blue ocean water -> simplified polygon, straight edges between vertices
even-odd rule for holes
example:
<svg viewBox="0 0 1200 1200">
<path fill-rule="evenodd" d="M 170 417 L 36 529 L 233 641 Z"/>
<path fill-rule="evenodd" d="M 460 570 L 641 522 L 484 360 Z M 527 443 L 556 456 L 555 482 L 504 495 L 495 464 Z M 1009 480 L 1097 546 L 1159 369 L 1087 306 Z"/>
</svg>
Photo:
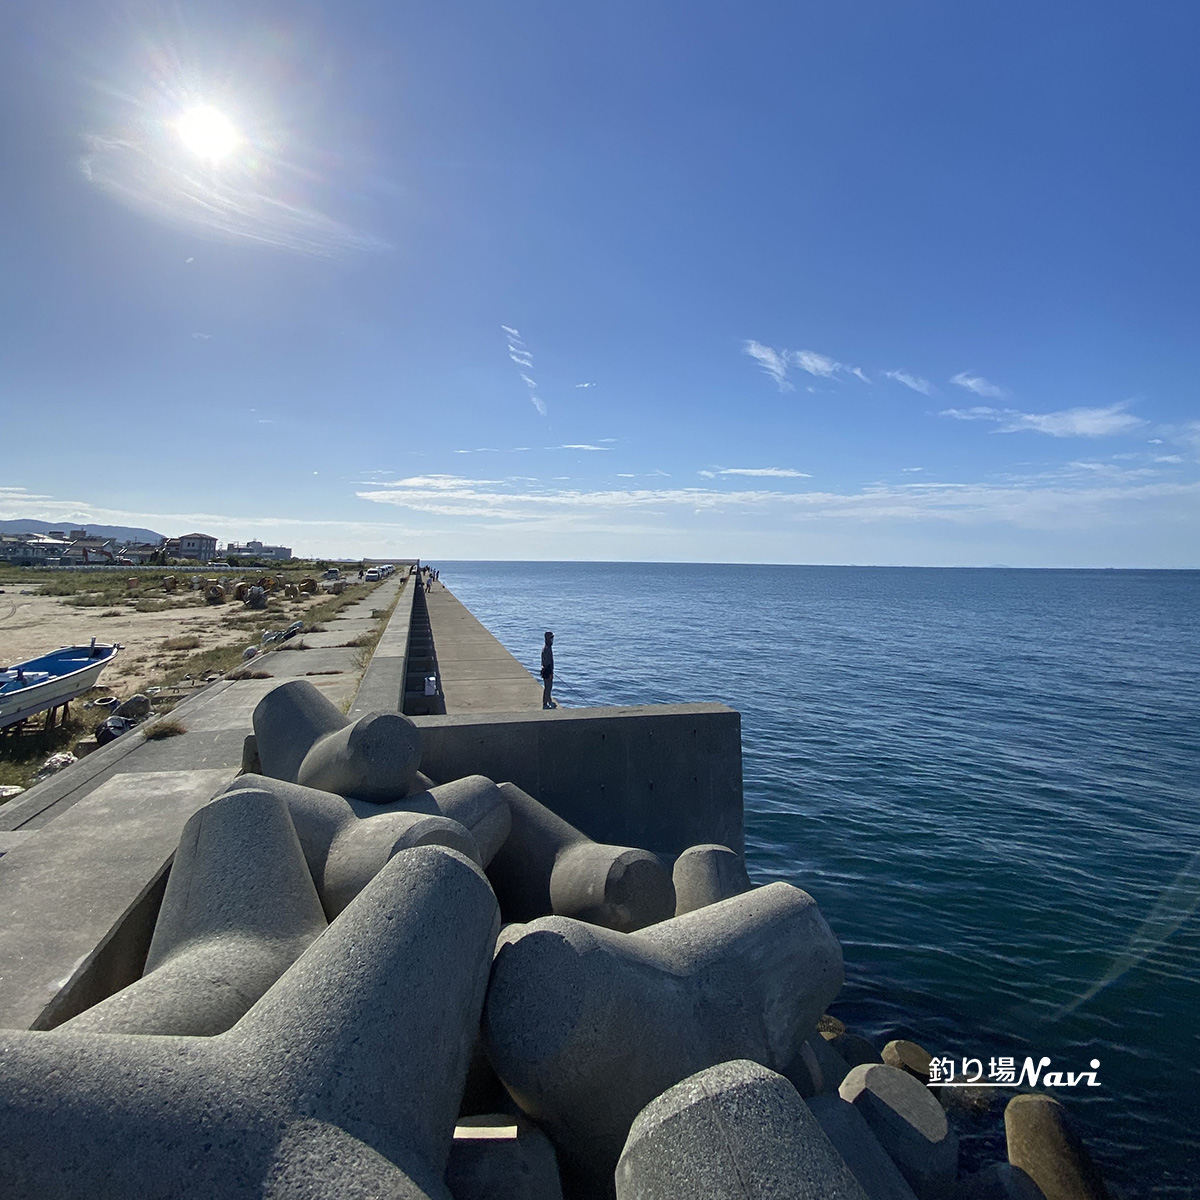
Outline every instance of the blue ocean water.
<svg viewBox="0 0 1200 1200">
<path fill-rule="evenodd" d="M 1127 1197 L 1200 1194 L 1200 971 L 1200 750 L 1200 572 L 1065 571 L 556 563 L 446 563 L 441 578 L 517 658 L 536 672 L 544 629 L 556 631 L 556 697 L 569 706 L 718 700 L 742 713 L 748 867 L 757 882 L 788 879 L 814 894 L 846 951 L 847 984 L 832 1011 L 875 1041 L 905 1036 L 948 1058 L 1051 1057 L 1053 1070 L 1082 1071 L 1099 1058 L 1099 1086 L 1058 1089 L 1107 1178 Z M 1002 1108 L 1007 1092 L 986 1109 L 957 1111 L 965 1166 L 1004 1159 Z"/>
</svg>

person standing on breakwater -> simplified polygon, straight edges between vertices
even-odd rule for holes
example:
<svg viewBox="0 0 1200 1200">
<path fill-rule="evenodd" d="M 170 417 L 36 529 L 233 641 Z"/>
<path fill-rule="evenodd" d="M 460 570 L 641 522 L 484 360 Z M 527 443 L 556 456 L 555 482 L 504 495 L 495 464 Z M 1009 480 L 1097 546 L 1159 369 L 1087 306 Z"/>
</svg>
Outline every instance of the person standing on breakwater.
<svg viewBox="0 0 1200 1200">
<path fill-rule="evenodd" d="M 553 632 L 548 631 L 544 635 L 545 639 L 541 654 L 541 668 L 540 673 L 543 680 L 543 709 L 552 709 L 557 707 L 551 696 L 552 691 L 554 670 L 553 643 L 554 636 Z"/>
</svg>

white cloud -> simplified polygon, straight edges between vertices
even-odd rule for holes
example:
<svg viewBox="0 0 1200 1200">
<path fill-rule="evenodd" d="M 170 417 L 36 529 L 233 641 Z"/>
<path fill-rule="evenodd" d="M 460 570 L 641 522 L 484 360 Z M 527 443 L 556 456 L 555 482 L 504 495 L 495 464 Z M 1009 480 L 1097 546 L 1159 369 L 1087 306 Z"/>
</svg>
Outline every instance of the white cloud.
<svg viewBox="0 0 1200 1200">
<path fill-rule="evenodd" d="M 530 395 L 531 402 L 540 415 L 544 418 L 547 414 L 547 407 L 544 401 L 539 397 L 535 395 Z"/>
<path fill-rule="evenodd" d="M 809 350 L 791 352 L 789 356 L 791 361 L 805 371 L 814 376 L 825 378 L 832 378 L 841 364 L 825 355 Z"/>
<path fill-rule="evenodd" d="M 787 380 L 788 368 L 788 351 L 778 352 L 752 339 L 743 342 L 743 351 L 758 362 L 760 366 L 775 382 L 781 391 L 793 391 L 793 385 Z"/>
<path fill-rule="evenodd" d="M 518 366 L 520 378 L 529 390 L 531 403 L 542 417 L 547 416 L 547 404 L 537 395 L 538 383 L 529 373 L 533 370 L 533 354 L 525 347 L 516 328 L 501 324 L 500 328 L 505 333 L 509 358 Z"/>
<path fill-rule="evenodd" d="M 924 467 L 908 467 L 902 468 L 902 472 L 911 473 L 920 472 L 924 470 Z"/>
<path fill-rule="evenodd" d="M 1104 408 L 1077 407 L 1072 409 L 1040 414 L 988 407 L 975 407 L 968 409 L 946 409 L 940 415 L 962 420 L 982 420 L 996 423 L 1000 434 L 1030 431 L 1043 433 L 1055 437 L 1100 437 L 1125 433 L 1146 423 L 1142 420 L 1124 411 L 1124 404 L 1115 404 Z"/>
<path fill-rule="evenodd" d="M 593 382 L 576 383 L 574 388 L 585 389 L 592 388 L 597 385 Z"/>
<path fill-rule="evenodd" d="M 336 220 L 305 200 L 318 174 L 301 164 L 286 160 L 270 142 L 245 140 L 245 151 L 233 153 L 217 172 L 201 169 L 166 122 L 148 120 L 121 133 L 89 136 L 80 169 L 90 183 L 137 211 L 163 222 L 225 241 L 250 242 L 316 257 L 329 258 L 356 251 L 389 250 L 388 244 Z"/>
<path fill-rule="evenodd" d="M 927 396 L 932 394 L 932 386 L 928 380 L 911 374 L 902 370 L 891 370 L 883 372 L 886 377 L 902 384 L 910 389 Z"/>
<path fill-rule="evenodd" d="M 841 363 L 824 354 L 810 350 L 777 350 L 751 339 L 743 342 L 743 352 L 754 359 L 775 382 L 781 391 L 791 391 L 795 389 L 788 377 L 789 370 L 793 365 L 815 377 L 827 379 L 836 379 L 839 372 L 857 377 L 861 381 L 870 384 L 870 380 L 861 368 Z"/>
<path fill-rule="evenodd" d="M 783 478 L 810 478 L 810 474 L 790 468 L 772 467 L 764 467 L 762 468 L 733 468 L 719 469 L 716 474 L 723 476 L 772 477 Z"/>
<path fill-rule="evenodd" d="M 1007 395 L 1005 390 L 978 375 L 972 375 L 967 372 L 960 372 L 951 378 L 950 382 L 966 389 L 981 397 L 987 398 L 1002 399 Z"/>
<path fill-rule="evenodd" d="M 518 340 L 522 340 L 519 331 L 516 329 L 503 324 L 499 327 L 512 339 Z"/>
<path fill-rule="evenodd" d="M 611 446 L 606 446 L 590 444 L 564 444 L 556 447 L 548 447 L 548 449 L 568 450 L 602 452 L 610 450 Z"/>
</svg>

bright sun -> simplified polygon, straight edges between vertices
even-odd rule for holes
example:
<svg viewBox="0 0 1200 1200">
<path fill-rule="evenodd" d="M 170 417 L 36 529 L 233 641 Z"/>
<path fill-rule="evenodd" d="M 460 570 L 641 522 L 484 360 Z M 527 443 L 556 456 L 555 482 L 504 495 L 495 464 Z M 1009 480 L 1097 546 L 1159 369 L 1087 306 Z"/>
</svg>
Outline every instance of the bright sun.
<svg viewBox="0 0 1200 1200">
<path fill-rule="evenodd" d="M 185 112 L 174 125 L 187 148 L 201 158 L 214 162 L 221 160 L 237 147 L 241 140 L 236 130 L 228 118 L 211 106 L 204 105 L 195 107 Z"/>
</svg>

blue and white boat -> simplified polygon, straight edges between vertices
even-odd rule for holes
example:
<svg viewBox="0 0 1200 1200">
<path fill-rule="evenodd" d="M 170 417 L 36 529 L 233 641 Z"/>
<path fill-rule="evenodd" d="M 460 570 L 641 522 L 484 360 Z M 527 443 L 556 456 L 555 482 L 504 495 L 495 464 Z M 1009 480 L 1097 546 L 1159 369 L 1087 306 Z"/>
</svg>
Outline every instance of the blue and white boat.
<svg viewBox="0 0 1200 1200">
<path fill-rule="evenodd" d="M 0 669 L 0 729 L 43 711 L 58 707 L 90 690 L 95 684 L 100 673 L 122 647 L 118 644 L 101 643 L 93 639 L 89 645 L 63 647 L 45 655 Z"/>
</svg>

